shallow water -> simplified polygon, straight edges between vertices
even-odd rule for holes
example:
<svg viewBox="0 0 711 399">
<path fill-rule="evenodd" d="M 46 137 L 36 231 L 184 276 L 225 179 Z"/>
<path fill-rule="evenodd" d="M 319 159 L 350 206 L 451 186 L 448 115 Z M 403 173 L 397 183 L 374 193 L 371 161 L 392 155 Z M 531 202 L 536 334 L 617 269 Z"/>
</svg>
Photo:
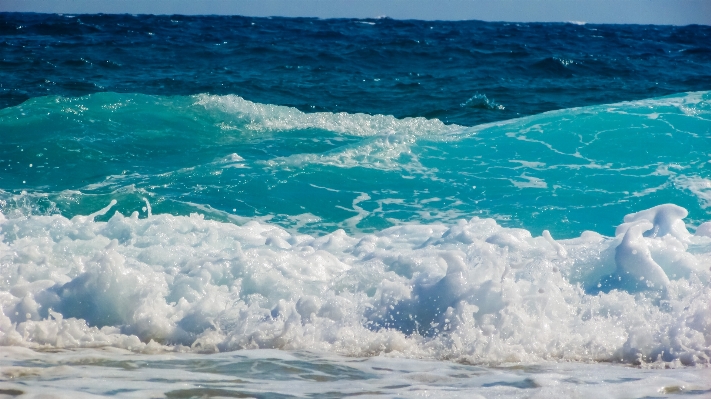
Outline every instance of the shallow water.
<svg viewBox="0 0 711 399">
<path fill-rule="evenodd" d="M 711 145 L 709 27 L 664 27 L 501 23 L 125 16 L 53 16 L 0 13 L 4 109 L 0 109 L 0 395 L 211 397 L 474 396 L 491 397 L 661 397 L 680 394 L 710 396 L 711 322 Z"/>
<path fill-rule="evenodd" d="M 711 197 L 707 143 L 711 134 L 711 93 L 697 92 L 639 101 L 562 110 L 474 127 L 447 125 L 436 119 L 414 118 L 398 119 L 391 116 L 341 113 L 304 113 L 293 108 L 251 102 L 237 96 L 204 95 L 171 97 L 101 93 L 78 98 L 42 97 L 0 111 L 0 122 L 4 126 L 0 175 L 4 184 L 0 195 L 5 213 L 26 209 L 36 213 L 86 214 L 119 199 L 118 210 L 126 214 L 142 207 L 144 197 L 150 200 L 155 213 L 187 214 L 198 211 L 224 221 L 234 216 L 265 220 L 311 234 L 344 229 L 349 233 L 372 232 L 405 222 L 427 223 L 432 222 L 451 223 L 459 218 L 492 217 L 505 226 L 525 228 L 536 234 L 547 228 L 557 237 L 574 237 L 589 229 L 609 236 L 625 214 L 669 202 L 688 208 L 692 226 L 705 221 Z"/>
<path fill-rule="evenodd" d="M 488 367 L 453 363 L 383 357 L 345 358 L 323 353 L 253 350 L 209 355 L 168 353 L 143 355 L 118 350 L 62 351 L 55 353 L 40 353 L 14 348 L 3 354 L 0 360 L 0 376 L 4 385 L 2 393 L 12 396 L 45 394 L 80 398 L 101 396 L 124 397 L 156 397 L 179 398 L 210 397 L 288 398 L 297 397 L 334 398 L 354 396 L 373 397 L 547 398 L 552 397 L 639 398 L 686 396 L 701 398 L 711 396 L 711 370 L 687 368 L 662 370 L 632 368 L 621 365 L 549 362 Z"/>
</svg>

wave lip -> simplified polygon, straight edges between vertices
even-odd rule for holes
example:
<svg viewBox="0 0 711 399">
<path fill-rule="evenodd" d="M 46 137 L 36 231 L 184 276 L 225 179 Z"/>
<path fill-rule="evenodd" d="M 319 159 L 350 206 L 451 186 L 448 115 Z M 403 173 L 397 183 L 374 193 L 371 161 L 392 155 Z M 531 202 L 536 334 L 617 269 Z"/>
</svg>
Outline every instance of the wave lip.
<svg viewBox="0 0 711 399">
<path fill-rule="evenodd" d="M 305 113 L 295 108 L 276 105 L 255 103 L 235 95 L 215 96 L 217 95 L 200 94 L 195 97 L 195 104 L 204 107 L 208 110 L 217 110 L 233 122 L 241 123 L 246 129 L 258 132 L 273 131 L 285 131 L 307 129 L 320 129 L 335 133 L 354 136 L 367 137 L 386 134 L 399 134 L 419 137 L 436 138 L 444 135 L 461 133 L 466 127 L 455 125 L 447 125 L 436 119 L 428 119 L 421 117 L 398 119 L 390 115 L 372 115 L 360 113 L 353 114 L 344 112 L 337 113 L 325 112 Z M 225 124 L 222 129 L 230 129 L 233 125 Z"/>
<path fill-rule="evenodd" d="M 709 363 L 711 279 L 708 263 L 711 240 L 701 227 L 697 236 L 689 234 L 681 221 L 683 208 L 665 205 L 627 217 L 618 237 L 605 237 L 591 231 L 571 240 L 556 240 L 547 232 L 535 238 L 527 230 L 504 228 L 491 219 L 475 218 L 452 225 L 435 224 L 399 226 L 356 237 L 339 230 L 321 237 L 291 233 L 277 226 L 251 221 L 241 226 L 206 220 L 199 215 L 181 216 L 154 214 L 144 219 L 115 213 L 106 223 L 92 220 L 100 213 L 68 219 L 61 216 L 0 217 L 2 273 L 6 278 L 0 287 L 0 344 L 58 348 L 112 346 L 144 351 L 167 345 L 166 349 L 217 351 L 257 348 L 305 349 L 363 356 L 385 352 L 393 355 L 490 363 L 549 360 Z"/>
</svg>

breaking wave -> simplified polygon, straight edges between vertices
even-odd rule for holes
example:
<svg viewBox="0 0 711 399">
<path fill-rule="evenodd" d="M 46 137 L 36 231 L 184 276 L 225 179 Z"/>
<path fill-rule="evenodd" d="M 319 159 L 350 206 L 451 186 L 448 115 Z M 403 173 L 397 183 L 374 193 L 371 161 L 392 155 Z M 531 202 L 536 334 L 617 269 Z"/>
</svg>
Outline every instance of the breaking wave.
<svg viewBox="0 0 711 399">
<path fill-rule="evenodd" d="M 274 225 L 252 221 L 242 225 L 207 220 L 197 213 L 189 216 L 121 214 L 117 212 L 105 223 L 93 220 L 112 206 L 88 216 L 34 216 L 12 219 L 1 217 L 0 272 L 0 344 L 45 348 L 114 346 L 140 351 L 163 349 L 172 350 L 221 351 L 251 348 L 304 349 L 362 356 L 382 353 L 478 363 L 493 363 L 547 359 L 593 361 L 709 363 L 711 335 L 711 270 L 711 224 L 702 224 L 690 235 L 682 220 L 687 211 L 670 203 L 627 216 L 614 238 L 587 231 L 575 239 L 555 240 L 548 231 L 537 237 L 525 230 L 500 227 L 493 219 L 474 218 L 449 225 L 435 223 L 394 227 L 354 237 L 341 230 L 319 237 L 291 232 Z"/>
</svg>

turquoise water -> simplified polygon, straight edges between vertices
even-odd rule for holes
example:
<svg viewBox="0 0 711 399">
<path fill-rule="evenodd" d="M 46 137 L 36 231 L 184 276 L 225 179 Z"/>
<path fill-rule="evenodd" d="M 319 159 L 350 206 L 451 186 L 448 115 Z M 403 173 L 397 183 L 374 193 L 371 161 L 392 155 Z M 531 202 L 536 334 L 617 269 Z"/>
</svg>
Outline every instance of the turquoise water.
<svg viewBox="0 0 711 399">
<path fill-rule="evenodd" d="M 504 226 L 524 228 L 537 235 L 546 228 L 559 238 L 570 238 L 590 230 L 610 235 L 626 213 L 672 202 L 690 210 L 689 223 L 695 226 L 708 219 L 711 167 L 708 161 L 708 141 L 711 134 L 711 93 L 697 92 L 639 101 L 554 111 L 534 116 L 476 126 L 447 125 L 435 119 L 340 113 L 304 113 L 293 108 L 251 102 L 237 96 L 205 95 L 166 97 L 131 94 L 99 93 L 77 98 L 42 97 L 0 111 L 4 134 L 1 146 L 4 213 L 29 209 L 38 214 L 61 213 L 68 217 L 89 213 L 115 199 L 119 201 L 116 209 L 126 214 L 143 207 L 147 197 L 155 213 L 187 214 L 198 211 L 218 220 L 256 218 L 306 233 L 321 234 L 341 228 L 349 233 L 372 232 L 403 223 L 451 222 L 472 216 L 491 217 Z"/>
</svg>

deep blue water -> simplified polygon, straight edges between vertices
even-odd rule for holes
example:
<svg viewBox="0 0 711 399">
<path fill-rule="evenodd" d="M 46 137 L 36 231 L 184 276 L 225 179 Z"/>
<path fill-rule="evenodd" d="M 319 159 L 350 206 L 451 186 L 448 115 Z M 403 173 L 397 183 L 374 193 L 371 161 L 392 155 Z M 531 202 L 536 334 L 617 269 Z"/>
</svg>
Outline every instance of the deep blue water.
<svg viewBox="0 0 711 399">
<path fill-rule="evenodd" d="M 468 126 L 566 108 L 648 98 L 689 91 L 709 90 L 711 82 L 711 26 L 578 25 L 559 23 L 512 23 L 338 19 L 334 20 L 205 16 L 57 15 L 0 13 L 0 108 L 16 105 L 30 98 L 49 95 L 80 96 L 97 92 L 141 93 L 154 95 L 235 94 L 254 102 L 291 106 L 303 111 L 359 112 L 407 117 L 420 116 Z"/>
</svg>

